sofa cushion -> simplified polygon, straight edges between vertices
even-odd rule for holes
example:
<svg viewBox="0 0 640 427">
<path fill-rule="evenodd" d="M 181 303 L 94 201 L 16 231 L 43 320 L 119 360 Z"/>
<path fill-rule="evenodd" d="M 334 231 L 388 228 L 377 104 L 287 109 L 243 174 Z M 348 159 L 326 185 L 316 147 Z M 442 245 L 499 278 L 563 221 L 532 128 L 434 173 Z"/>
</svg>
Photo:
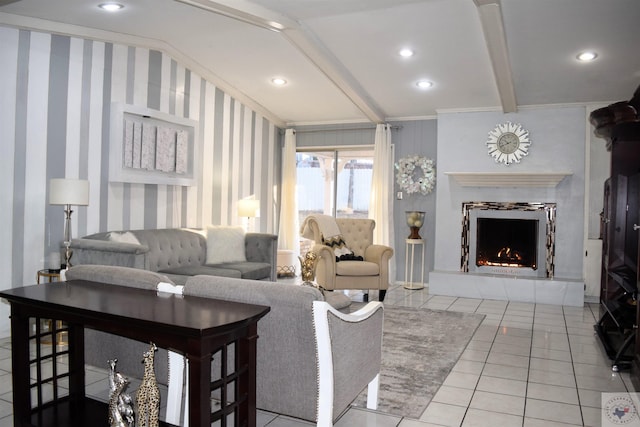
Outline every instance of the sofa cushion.
<svg viewBox="0 0 640 427">
<path fill-rule="evenodd" d="M 336 263 L 336 274 L 340 276 L 375 276 L 380 274 L 380 270 L 378 264 L 372 262 L 364 261 L 341 261 L 338 263 Z"/>
<path fill-rule="evenodd" d="M 235 263 L 226 263 L 215 265 L 206 265 L 216 268 L 231 269 L 240 272 L 240 278 L 246 279 L 259 280 L 270 277 L 271 265 L 267 263 L 253 262 L 239 262 Z M 229 277 L 238 277 L 236 276 L 226 276 Z"/>
<path fill-rule="evenodd" d="M 108 284 L 121 285 L 143 289 L 151 290 L 155 290 L 158 283 L 162 282 L 174 284 L 167 276 L 151 271 L 134 268 L 114 266 L 96 265 L 85 265 L 72 266 L 65 274 L 66 280 L 86 280 Z"/>
<path fill-rule="evenodd" d="M 323 294 L 326 302 L 330 304 L 334 308 L 337 310 L 341 310 L 351 305 L 352 301 L 347 295 L 339 291 L 324 291 Z"/>
<path fill-rule="evenodd" d="M 186 276 L 205 275 L 219 276 L 226 277 L 241 278 L 241 272 L 236 269 L 229 267 L 219 266 L 202 265 L 198 266 L 188 266 L 165 269 L 159 273 L 170 275 L 182 275 Z"/>
<path fill-rule="evenodd" d="M 243 228 L 238 226 L 209 226 L 207 229 L 207 249 L 206 264 L 219 264 L 233 262 L 242 262 L 246 261 L 245 246 L 245 233 Z"/>
</svg>

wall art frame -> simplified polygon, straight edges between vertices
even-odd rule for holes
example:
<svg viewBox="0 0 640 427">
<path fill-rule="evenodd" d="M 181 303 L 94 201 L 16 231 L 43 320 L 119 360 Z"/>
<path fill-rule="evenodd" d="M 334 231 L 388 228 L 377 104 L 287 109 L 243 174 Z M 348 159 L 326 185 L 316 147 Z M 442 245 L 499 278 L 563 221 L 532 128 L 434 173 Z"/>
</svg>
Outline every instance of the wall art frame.
<svg viewBox="0 0 640 427">
<path fill-rule="evenodd" d="M 111 106 L 110 129 L 109 182 L 117 182 L 187 186 L 195 186 L 199 168 L 198 143 L 198 121 L 180 117 L 143 107 L 114 102 Z"/>
</svg>

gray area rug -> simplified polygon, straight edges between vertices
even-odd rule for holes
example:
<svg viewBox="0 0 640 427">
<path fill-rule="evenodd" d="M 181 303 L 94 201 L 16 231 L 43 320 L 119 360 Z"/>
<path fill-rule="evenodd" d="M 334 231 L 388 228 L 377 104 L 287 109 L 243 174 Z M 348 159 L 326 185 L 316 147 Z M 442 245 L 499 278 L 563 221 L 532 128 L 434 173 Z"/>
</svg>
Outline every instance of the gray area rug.
<svg viewBox="0 0 640 427">
<path fill-rule="evenodd" d="M 476 314 L 442 311 L 385 305 L 382 364 L 378 405 L 378 411 L 416 419 L 420 417 L 457 361 L 485 316 Z M 354 406 L 366 407 L 366 389 L 354 402 Z"/>
</svg>

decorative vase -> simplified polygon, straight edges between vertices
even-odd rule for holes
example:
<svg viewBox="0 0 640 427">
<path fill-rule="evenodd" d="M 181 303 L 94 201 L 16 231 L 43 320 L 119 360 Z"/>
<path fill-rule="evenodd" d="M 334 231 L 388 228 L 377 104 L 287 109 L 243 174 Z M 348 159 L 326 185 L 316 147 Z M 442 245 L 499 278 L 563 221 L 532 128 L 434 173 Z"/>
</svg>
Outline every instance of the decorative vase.
<svg viewBox="0 0 640 427">
<path fill-rule="evenodd" d="M 301 274 L 303 281 L 305 285 L 311 285 L 314 279 L 315 273 L 315 267 L 317 256 L 313 251 L 308 251 L 303 258 L 299 257 L 301 264 Z"/>
<path fill-rule="evenodd" d="M 420 228 L 423 226 L 424 222 L 425 212 L 419 211 L 406 211 L 406 218 L 407 224 L 410 229 L 410 234 L 407 239 L 422 239 L 419 233 Z"/>
</svg>

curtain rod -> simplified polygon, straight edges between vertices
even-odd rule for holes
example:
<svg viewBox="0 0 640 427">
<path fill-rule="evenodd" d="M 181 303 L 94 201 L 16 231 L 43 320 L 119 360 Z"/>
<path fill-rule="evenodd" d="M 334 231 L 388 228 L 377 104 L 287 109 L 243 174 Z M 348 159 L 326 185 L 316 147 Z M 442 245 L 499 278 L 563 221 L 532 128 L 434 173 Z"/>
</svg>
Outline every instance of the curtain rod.
<svg viewBox="0 0 640 427">
<path fill-rule="evenodd" d="M 332 128 L 310 129 L 302 129 L 298 130 L 293 128 L 295 133 L 305 133 L 326 132 L 345 131 L 368 130 L 374 130 L 376 129 L 375 125 L 374 127 L 368 126 L 369 127 L 364 127 L 342 128 Z M 393 130 L 398 130 L 402 128 L 402 126 L 389 126 Z M 279 134 L 284 134 L 287 129 L 281 129 Z"/>
</svg>

